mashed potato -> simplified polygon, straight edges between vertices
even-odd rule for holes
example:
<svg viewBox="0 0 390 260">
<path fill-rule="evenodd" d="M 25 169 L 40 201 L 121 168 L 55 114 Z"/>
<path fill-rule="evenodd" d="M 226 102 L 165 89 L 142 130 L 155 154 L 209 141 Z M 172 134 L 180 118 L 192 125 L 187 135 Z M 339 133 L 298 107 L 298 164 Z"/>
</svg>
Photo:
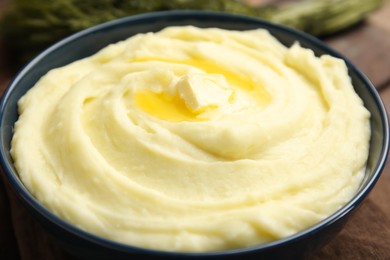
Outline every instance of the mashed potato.
<svg viewBox="0 0 390 260">
<path fill-rule="evenodd" d="M 168 28 L 156 33 L 140 34 L 105 48 L 94 55 L 48 72 L 19 102 L 20 117 L 15 126 L 11 152 L 22 181 L 38 200 L 60 217 L 87 231 L 117 241 L 142 247 L 164 250 L 199 252 L 246 247 L 286 237 L 311 226 L 333 213 L 352 198 L 363 178 L 370 139 L 369 113 L 355 92 L 343 61 L 329 56 L 316 57 L 311 50 L 302 48 L 298 43 L 286 48 L 265 30 L 231 31 L 213 28 L 205 29 L 185 26 Z"/>
</svg>

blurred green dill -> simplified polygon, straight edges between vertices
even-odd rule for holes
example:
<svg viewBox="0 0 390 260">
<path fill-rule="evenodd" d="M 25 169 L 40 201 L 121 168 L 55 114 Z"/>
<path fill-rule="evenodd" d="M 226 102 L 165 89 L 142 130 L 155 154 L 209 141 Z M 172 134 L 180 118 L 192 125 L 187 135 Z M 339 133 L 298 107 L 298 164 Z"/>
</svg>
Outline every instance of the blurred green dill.
<svg viewBox="0 0 390 260">
<path fill-rule="evenodd" d="M 208 10 L 234 13 L 257 17 L 296 28 L 317 36 L 327 35 L 347 28 L 363 19 L 369 13 L 381 6 L 384 0 L 314 0 L 292 1 L 278 5 L 271 5 L 253 6 L 237 0 L 113 0 L 13 0 L 0 21 L 0 36 L 7 50 L 17 66 L 22 65 L 45 48 L 71 34 L 97 24 L 118 18 L 147 12 L 178 9 Z"/>
</svg>

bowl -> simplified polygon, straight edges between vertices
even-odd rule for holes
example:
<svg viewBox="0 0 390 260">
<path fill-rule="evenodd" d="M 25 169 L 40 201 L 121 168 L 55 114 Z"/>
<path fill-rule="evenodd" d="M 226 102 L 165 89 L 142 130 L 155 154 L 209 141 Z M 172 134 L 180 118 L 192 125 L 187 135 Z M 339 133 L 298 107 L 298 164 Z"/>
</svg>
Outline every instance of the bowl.
<svg viewBox="0 0 390 260">
<path fill-rule="evenodd" d="M 320 248 L 339 232 L 350 217 L 356 210 L 373 187 L 378 179 L 384 167 L 389 147 L 389 130 L 387 113 L 379 95 L 375 88 L 370 82 L 352 63 L 317 39 L 302 32 L 254 18 L 224 13 L 201 11 L 163 11 L 132 16 L 112 21 L 98 25 L 75 34 L 57 43 L 40 54 L 21 70 L 9 85 L 2 98 L 0 106 L 0 161 L 5 175 L 12 188 L 26 207 L 65 250 L 78 257 L 88 259 L 126 259 L 132 256 L 138 256 L 162 258 L 229 258 L 284 259 L 302 257 L 309 255 L 315 250 Z M 356 194 L 349 202 L 333 214 L 315 225 L 294 235 L 275 241 L 246 248 L 222 251 L 198 253 L 170 252 L 146 249 L 114 242 L 84 231 L 54 215 L 30 194 L 19 178 L 10 155 L 10 141 L 12 137 L 14 124 L 18 117 L 17 108 L 17 102 L 47 71 L 93 54 L 107 45 L 124 39 L 139 33 L 161 30 L 165 27 L 175 25 L 192 25 L 200 27 L 217 27 L 227 29 L 242 30 L 260 28 L 265 28 L 280 41 L 287 46 L 292 45 L 295 41 L 299 41 L 302 47 L 312 49 L 316 55 L 329 54 L 345 60 L 355 89 L 372 115 L 370 123 L 372 130 L 369 155 L 365 177 Z"/>
</svg>

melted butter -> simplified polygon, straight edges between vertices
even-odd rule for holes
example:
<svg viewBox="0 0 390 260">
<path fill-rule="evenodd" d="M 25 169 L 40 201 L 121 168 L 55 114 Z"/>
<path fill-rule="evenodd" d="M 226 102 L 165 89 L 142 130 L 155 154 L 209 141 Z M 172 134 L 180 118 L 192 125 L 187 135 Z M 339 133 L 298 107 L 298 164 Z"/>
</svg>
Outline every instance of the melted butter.
<svg viewBox="0 0 390 260">
<path fill-rule="evenodd" d="M 236 88 L 248 93 L 248 96 L 255 100 L 259 106 L 266 106 L 271 100 L 269 93 L 262 87 L 258 87 L 254 81 L 249 78 L 232 71 L 227 68 L 212 61 L 200 59 L 173 60 L 162 58 L 146 57 L 132 60 L 129 62 L 145 62 L 154 61 L 181 64 L 191 66 L 202 70 L 210 74 L 220 74 L 224 76 L 233 90 Z M 190 111 L 183 101 L 176 97 L 169 97 L 166 95 L 144 90 L 136 92 L 135 101 L 137 106 L 146 112 L 160 119 L 174 122 L 187 121 L 202 121 L 207 119 L 197 117 L 198 114 Z M 234 94 L 229 101 L 230 102 L 234 102 Z"/>
<path fill-rule="evenodd" d="M 176 97 L 170 97 L 162 93 L 156 93 L 150 90 L 141 90 L 136 92 L 134 99 L 137 106 L 147 113 L 156 117 L 160 119 L 173 122 L 190 121 L 203 121 L 207 119 L 201 118 L 197 114 L 190 111 L 182 100 Z"/>
</svg>

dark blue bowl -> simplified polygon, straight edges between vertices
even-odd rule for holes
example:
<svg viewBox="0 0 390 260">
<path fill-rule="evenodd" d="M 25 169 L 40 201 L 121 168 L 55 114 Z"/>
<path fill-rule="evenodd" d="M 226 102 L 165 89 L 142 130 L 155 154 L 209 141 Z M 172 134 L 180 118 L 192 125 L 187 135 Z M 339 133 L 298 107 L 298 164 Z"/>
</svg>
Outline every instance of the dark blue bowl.
<svg viewBox="0 0 390 260">
<path fill-rule="evenodd" d="M 317 39 L 304 33 L 257 19 L 248 17 L 223 13 L 196 11 L 167 11 L 133 16 L 98 25 L 73 35 L 61 41 L 48 49 L 34 59 L 23 69 L 19 73 L 11 83 L 2 98 L 0 106 L 0 159 L 3 171 L 14 190 L 28 209 L 57 240 L 68 252 L 82 258 L 99 259 L 124 259 L 136 256 L 163 258 L 243 258 L 270 259 L 286 259 L 306 256 L 322 246 L 339 232 L 349 217 L 358 207 L 374 186 L 384 167 L 389 147 L 389 131 L 387 113 L 378 93 L 368 79 L 349 61 Z M 227 29 L 243 30 L 258 28 L 268 29 L 275 37 L 288 46 L 298 40 L 303 47 L 312 49 L 317 55 L 328 54 L 345 59 L 355 90 L 364 102 L 365 107 L 371 112 L 371 124 L 372 132 L 368 162 L 365 178 L 358 191 L 348 204 L 318 224 L 292 236 L 265 244 L 242 249 L 200 253 L 185 253 L 150 250 L 122 244 L 102 238 L 84 231 L 61 219 L 50 212 L 38 201 L 33 197 L 21 182 L 15 169 L 10 154 L 10 142 L 13 132 L 13 126 L 18 117 L 17 110 L 17 101 L 48 71 L 52 69 L 93 54 L 108 44 L 122 40 L 138 33 L 158 31 L 166 27 L 176 25 L 192 25 L 200 27 L 217 27 Z"/>
</svg>

